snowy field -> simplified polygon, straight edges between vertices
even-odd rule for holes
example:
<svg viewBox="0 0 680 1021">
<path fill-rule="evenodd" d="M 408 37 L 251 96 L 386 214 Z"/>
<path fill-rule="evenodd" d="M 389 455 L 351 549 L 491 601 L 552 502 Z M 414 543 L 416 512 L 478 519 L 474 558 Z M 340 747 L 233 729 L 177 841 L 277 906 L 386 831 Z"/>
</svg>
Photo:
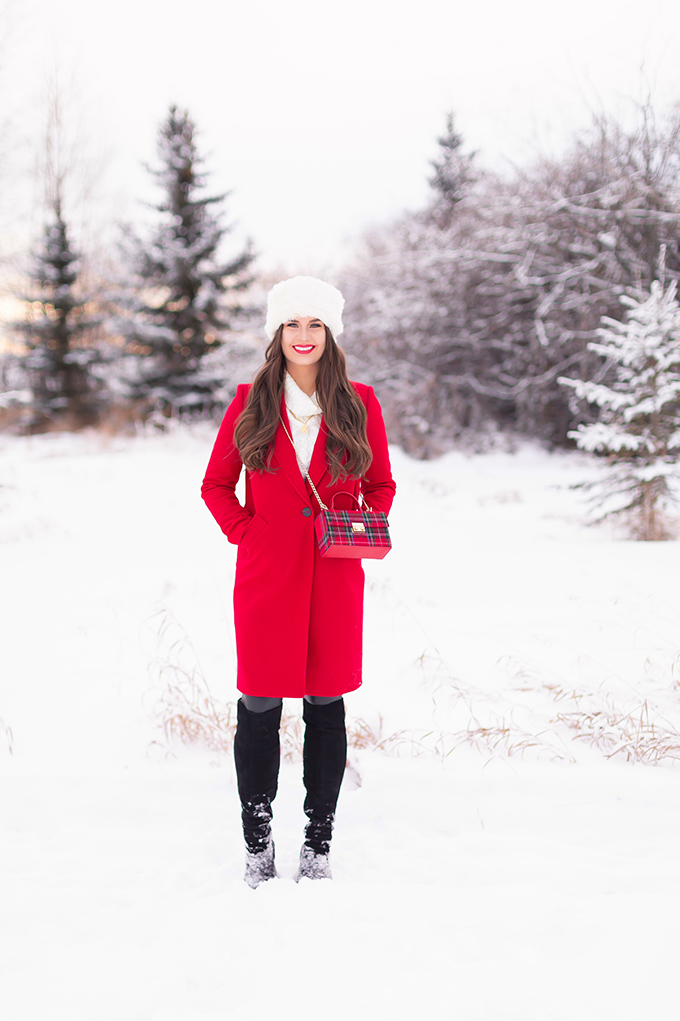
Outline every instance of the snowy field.
<svg viewBox="0 0 680 1021">
<path fill-rule="evenodd" d="M 475 1021 L 629 1021 L 677 1014 L 680 806 L 678 686 L 680 682 L 680 544 L 627 543 L 608 528 L 586 529 L 579 495 L 566 487 L 593 472 L 582 455 L 548 454 L 536 447 L 418 464 L 393 451 L 398 494 L 391 520 L 395 548 L 384 562 L 367 563 L 365 687 L 346 698 L 349 722 L 367 747 L 354 748 L 338 811 L 331 883 L 292 882 L 303 829 L 301 767 L 294 748 L 283 766 L 274 819 L 280 879 L 252 891 L 245 886 L 234 772 L 230 754 L 172 740 L 160 725 L 164 708 L 188 691 L 233 703 L 235 664 L 230 614 L 235 547 L 229 546 L 198 497 L 214 431 L 204 428 L 129 439 L 92 434 L 0 439 L 0 568 L 2 577 L 0 1005 L 3 1021 L 213 1021 L 244 1018 L 395 1019 L 421 1017 Z"/>
</svg>

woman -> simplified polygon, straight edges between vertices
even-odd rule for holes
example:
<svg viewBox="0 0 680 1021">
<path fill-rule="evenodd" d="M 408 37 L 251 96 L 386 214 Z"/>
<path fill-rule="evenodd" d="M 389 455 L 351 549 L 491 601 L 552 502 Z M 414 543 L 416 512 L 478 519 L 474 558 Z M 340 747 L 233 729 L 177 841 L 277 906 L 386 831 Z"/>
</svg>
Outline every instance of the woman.
<svg viewBox="0 0 680 1021">
<path fill-rule="evenodd" d="M 348 381 L 344 356 L 334 339 L 341 334 L 344 299 L 336 287 L 311 277 L 299 276 L 276 284 L 269 294 L 265 331 L 270 340 L 264 363 L 251 385 L 240 385 L 221 425 L 202 487 L 202 497 L 230 542 L 238 545 L 234 597 L 239 699 L 234 750 L 246 851 L 246 882 L 253 887 L 276 875 L 271 834 L 272 804 L 277 790 L 280 757 L 279 732 L 283 697 L 303 698 L 304 739 L 303 770 L 307 822 L 297 878 L 330 878 L 329 849 L 337 800 L 345 767 L 347 746 L 343 695 L 361 686 L 361 670 L 364 574 L 359 560 L 321 558 L 313 526 L 321 508 L 306 477 L 308 473 L 322 501 L 329 506 L 335 494 L 363 495 L 370 508 L 388 513 L 395 493 L 381 409 L 371 387 Z M 234 491 L 244 464 L 246 469 L 245 507 L 238 502 Z M 347 496 L 335 500 L 336 509 L 351 509 L 353 501 Z"/>
</svg>

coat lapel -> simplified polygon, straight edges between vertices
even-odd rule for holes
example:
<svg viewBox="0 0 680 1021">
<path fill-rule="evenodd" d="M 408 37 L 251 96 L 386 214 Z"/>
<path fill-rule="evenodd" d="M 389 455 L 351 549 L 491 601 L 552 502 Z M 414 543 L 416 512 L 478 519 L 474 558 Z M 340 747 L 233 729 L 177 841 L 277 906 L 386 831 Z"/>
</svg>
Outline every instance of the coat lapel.
<svg viewBox="0 0 680 1021">
<path fill-rule="evenodd" d="M 294 449 L 283 427 L 279 421 L 274 443 L 274 460 L 278 463 L 299 495 L 307 502 L 309 496 L 304 479 L 300 471 Z M 282 398 L 281 415 L 288 431 L 292 434 L 284 400 Z"/>
<path fill-rule="evenodd" d="M 326 443 L 328 432 L 323 416 L 320 427 L 313 451 L 309 469 L 309 474 L 316 486 L 318 486 L 323 476 L 327 470 L 326 451 Z"/>
</svg>

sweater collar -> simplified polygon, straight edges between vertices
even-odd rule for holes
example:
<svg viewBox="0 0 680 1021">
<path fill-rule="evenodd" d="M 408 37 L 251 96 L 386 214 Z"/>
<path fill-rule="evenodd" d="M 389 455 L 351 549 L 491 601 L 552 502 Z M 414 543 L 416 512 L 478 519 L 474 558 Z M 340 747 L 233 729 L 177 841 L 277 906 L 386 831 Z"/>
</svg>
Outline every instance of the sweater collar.
<svg viewBox="0 0 680 1021">
<path fill-rule="evenodd" d="M 298 385 L 290 374 L 286 372 L 284 380 L 284 391 L 286 406 L 291 409 L 294 414 L 304 418 L 309 416 L 321 414 L 321 408 L 318 402 L 316 392 L 311 397 L 304 392 Z"/>
</svg>

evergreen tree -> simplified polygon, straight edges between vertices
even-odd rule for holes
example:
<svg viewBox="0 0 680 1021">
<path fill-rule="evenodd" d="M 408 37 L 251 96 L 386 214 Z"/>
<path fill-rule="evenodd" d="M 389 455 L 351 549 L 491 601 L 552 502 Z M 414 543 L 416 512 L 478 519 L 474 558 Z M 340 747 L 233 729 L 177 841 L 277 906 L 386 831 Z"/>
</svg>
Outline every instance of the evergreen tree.
<svg viewBox="0 0 680 1021">
<path fill-rule="evenodd" d="M 254 256 L 249 247 L 227 263 L 219 259 L 219 247 L 233 227 L 224 224 L 222 211 L 218 208 L 227 195 L 205 196 L 206 174 L 200 170 L 203 161 L 198 152 L 195 139 L 195 126 L 187 111 L 173 106 L 159 130 L 157 151 L 161 167 L 150 170 L 163 192 L 163 200 L 153 207 L 160 213 L 160 221 L 146 240 L 128 233 L 129 256 L 136 286 L 134 295 L 126 299 L 127 313 L 117 324 L 127 343 L 127 353 L 134 356 L 134 368 L 125 385 L 130 398 L 147 400 L 159 409 L 201 409 L 210 406 L 217 381 L 206 368 L 203 358 L 224 343 L 224 336 L 242 307 L 236 296 L 251 283 L 249 268 Z"/>
<path fill-rule="evenodd" d="M 99 322 L 98 317 L 90 312 L 88 297 L 78 293 L 79 255 L 71 246 L 67 225 L 62 214 L 61 198 L 58 192 L 53 202 L 53 221 L 46 227 L 33 271 L 34 290 L 20 296 L 28 304 L 27 319 L 13 325 L 27 349 L 19 358 L 31 395 L 30 406 L 34 415 L 28 427 L 38 429 L 55 420 L 67 416 L 76 424 L 86 424 L 95 421 L 101 402 L 101 385 L 92 372 L 93 366 L 100 361 L 100 353 L 93 341 L 93 334 Z"/>
<path fill-rule="evenodd" d="M 448 113 L 446 119 L 446 128 L 444 134 L 438 138 L 439 152 L 436 158 L 430 162 L 434 172 L 427 180 L 435 194 L 431 214 L 436 223 L 442 227 L 449 226 L 456 206 L 464 197 L 468 187 L 476 178 L 473 167 L 474 154 L 464 154 L 460 151 L 463 143 L 462 136 L 455 131 L 453 113 Z"/>
<path fill-rule="evenodd" d="M 581 449 L 606 455 L 607 461 L 602 479 L 591 485 L 596 506 L 601 510 L 600 518 L 623 514 L 630 520 L 634 537 L 655 540 L 669 537 L 663 516 L 675 498 L 674 487 L 677 483 L 677 461 L 680 450 L 680 305 L 676 297 L 677 281 L 667 286 L 655 279 L 648 295 L 640 301 L 623 295 L 620 301 L 630 309 L 625 323 L 604 317 L 599 332 L 600 341 L 589 344 L 590 349 L 612 365 L 616 376 L 611 386 L 596 382 L 562 378 L 560 382 L 574 391 L 576 395 L 600 408 L 600 421 L 580 425 L 569 434 Z"/>
</svg>

